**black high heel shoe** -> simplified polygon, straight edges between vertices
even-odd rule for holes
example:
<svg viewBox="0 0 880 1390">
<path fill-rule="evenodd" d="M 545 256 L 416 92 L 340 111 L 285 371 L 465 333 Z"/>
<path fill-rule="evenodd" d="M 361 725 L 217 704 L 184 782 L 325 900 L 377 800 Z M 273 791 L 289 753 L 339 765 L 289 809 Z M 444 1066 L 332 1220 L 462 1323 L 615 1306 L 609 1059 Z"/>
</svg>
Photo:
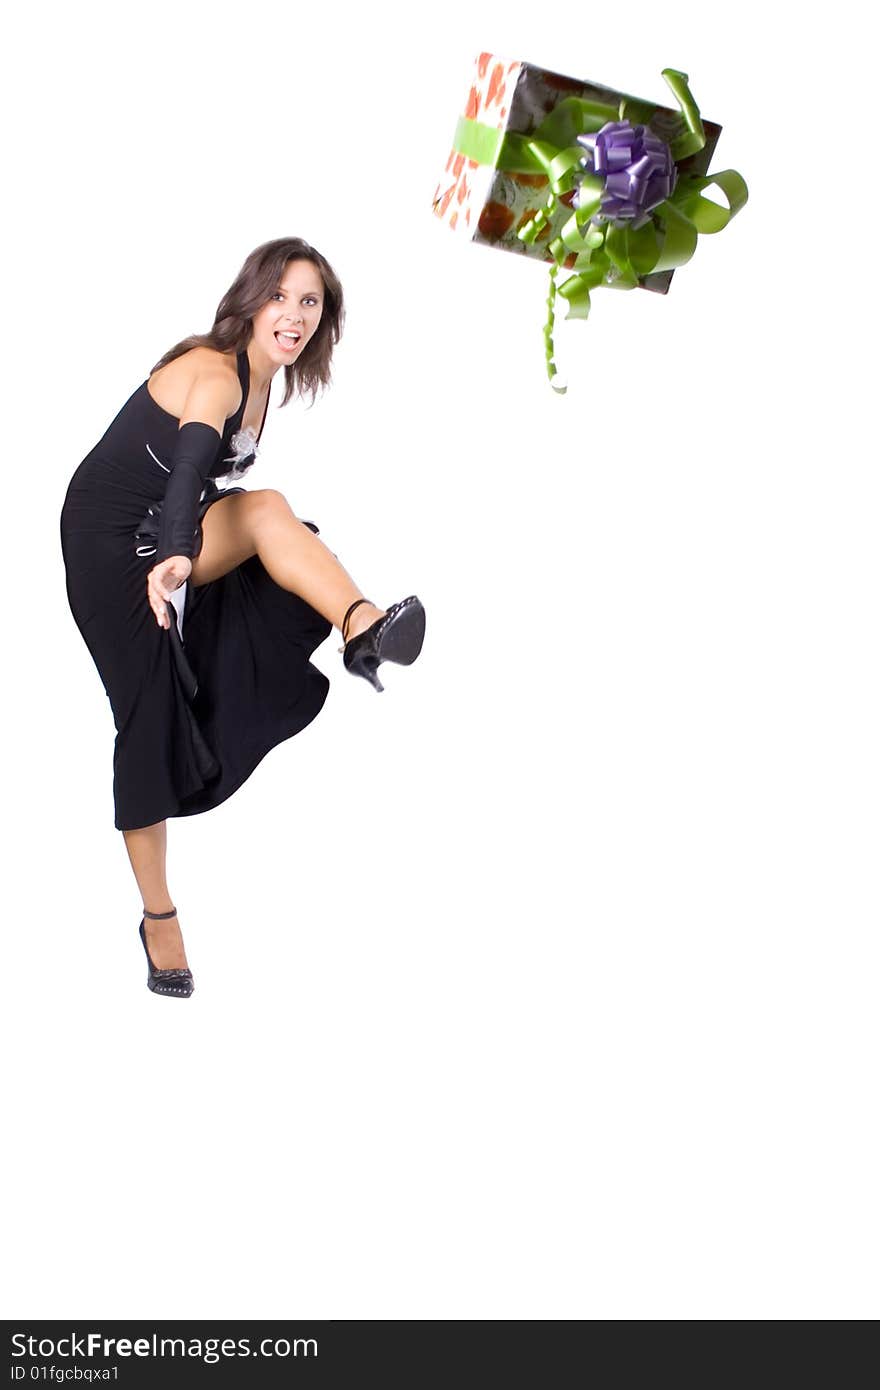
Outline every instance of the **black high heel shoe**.
<svg viewBox="0 0 880 1390">
<path fill-rule="evenodd" d="M 157 969 L 153 962 L 147 945 L 144 920 L 142 919 L 139 930 L 140 935 L 148 961 L 148 988 L 153 992 L 160 994 L 181 997 L 189 997 L 194 991 L 194 981 L 190 969 Z M 144 918 L 159 920 L 168 919 L 177 915 L 175 907 L 171 911 L 157 914 L 144 910 Z"/>
<path fill-rule="evenodd" d="M 418 597 L 411 596 L 391 606 L 380 619 L 352 639 L 346 641 L 347 629 L 351 616 L 358 605 L 371 602 L 362 597 L 350 605 L 344 617 L 341 630 L 344 644 L 342 649 L 344 665 L 350 673 L 365 677 L 379 693 L 384 689 L 377 675 L 377 669 L 383 660 L 405 665 L 413 664 L 421 651 L 425 630 L 425 611 Z"/>
</svg>

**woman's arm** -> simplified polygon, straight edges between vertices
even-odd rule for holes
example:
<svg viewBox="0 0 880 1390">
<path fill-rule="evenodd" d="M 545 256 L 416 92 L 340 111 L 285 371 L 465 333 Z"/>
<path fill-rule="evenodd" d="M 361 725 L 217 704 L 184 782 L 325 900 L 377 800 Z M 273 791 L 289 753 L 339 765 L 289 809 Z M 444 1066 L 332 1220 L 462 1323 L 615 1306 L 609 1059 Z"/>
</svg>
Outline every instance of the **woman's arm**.
<svg viewBox="0 0 880 1390">
<path fill-rule="evenodd" d="M 196 514 L 201 493 L 210 470 L 218 458 L 225 421 L 237 407 L 240 388 L 237 378 L 225 370 L 212 367 L 197 374 L 188 391 L 171 461 L 171 469 L 162 506 L 155 565 L 172 556 L 184 556 L 192 559 L 195 547 Z"/>
<path fill-rule="evenodd" d="M 167 602 L 172 592 L 183 584 L 191 572 L 195 543 L 197 509 L 204 483 L 219 454 L 225 421 L 239 405 L 240 388 L 237 378 L 218 367 L 210 367 L 196 374 L 188 392 L 173 451 L 171 467 L 161 511 L 155 563 L 147 577 L 148 600 L 160 627 L 169 628 Z"/>
</svg>

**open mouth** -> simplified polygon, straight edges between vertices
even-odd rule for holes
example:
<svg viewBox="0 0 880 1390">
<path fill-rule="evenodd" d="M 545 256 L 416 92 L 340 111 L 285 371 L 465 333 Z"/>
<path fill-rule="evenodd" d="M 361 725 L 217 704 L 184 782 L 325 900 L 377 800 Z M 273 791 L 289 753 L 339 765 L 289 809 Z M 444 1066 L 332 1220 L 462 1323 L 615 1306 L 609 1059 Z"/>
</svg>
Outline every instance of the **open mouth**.
<svg viewBox="0 0 880 1390">
<path fill-rule="evenodd" d="M 299 344 L 302 335 L 297 332 L 285 332 L 281 331 L 274 334 L 276 340 L 283 349 L 289 351 L 293 351 Z"/>
</svg>

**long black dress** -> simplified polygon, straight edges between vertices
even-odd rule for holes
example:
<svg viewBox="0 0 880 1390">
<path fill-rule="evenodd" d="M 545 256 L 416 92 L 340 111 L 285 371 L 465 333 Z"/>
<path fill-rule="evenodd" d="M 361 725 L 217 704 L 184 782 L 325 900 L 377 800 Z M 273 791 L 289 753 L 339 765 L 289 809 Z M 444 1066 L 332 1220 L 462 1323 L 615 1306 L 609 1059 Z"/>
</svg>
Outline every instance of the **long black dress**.
<svg viewBox="0 0 880 1390">
<path fill-rule="evenodd" d="M 99 671 L 117 727 L 113 762 L 116 829 L 127 830 L 151 825 L 168 817 L 200 813 L 216 806 L 238 789 L 270 749 L 303 729 L 321 710 L 330 682 L 308 659 L 333 628 L 302 598 L 278 586 L 255 555 L 219 579 L 195 588 L 188 582 L 181 627 L 160 628 L 147 599 L 147 575 L 156 562 L 156 524 L 174 461 L 180 421 L 155 403 L 144 381 L 71 477 L 61 515 L 61 539 L 71 611 Z M 239 456 L 248 437 L 239 431 L 248 397 L 250 371 L 246 350 L 236 354 L 243 401 L 227 422 L 190 525 L 196 533 L 195 555 L 201 546 L 200 523 L 209 506 L 238 487 L 218 488 L 213 478 L 230 476 L 233 435 Z M 234 477 L 254 460 L 241 456 Z"/>
</svg>

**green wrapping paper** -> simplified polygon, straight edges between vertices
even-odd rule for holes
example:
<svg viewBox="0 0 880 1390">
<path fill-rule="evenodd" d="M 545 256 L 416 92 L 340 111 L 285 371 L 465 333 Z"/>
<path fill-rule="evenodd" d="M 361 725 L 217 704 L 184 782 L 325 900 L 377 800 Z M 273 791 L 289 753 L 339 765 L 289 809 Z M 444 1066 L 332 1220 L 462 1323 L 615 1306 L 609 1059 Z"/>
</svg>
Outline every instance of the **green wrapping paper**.
<svg viewBox="0 0 880 1390">
<path fill-rule="evenodd" d="M 544 346 L 549 379 L 556 374 L 553 352 L 553 328 L 557 293 L 567 301 L 569 318 L 589 315 L 591 290 L 599 286 L 667 292 L 674 270 L 692 257 L 700 234 L 719 232 L 748 199 L 745 182 L 734 169 L 711 175 L 707 171 L 722 127 L 702 119 L 684 73 L 669 68 L 662 73 L 678 105 L 667 107 L 517 61 L 510 63 L 484 52 L 477 60 L 475 75 L 444 174 L 434 193 L 434 213 L 467 239 L 549 262 L 551 272 Z M 727 202 L 727 208 L 702 195 L 713 184 Z M 632 197 L 612 197 L 624 185 L 634 193 Z M 644 173 L 662 166 L 664 173 Z"/>
</svg>

